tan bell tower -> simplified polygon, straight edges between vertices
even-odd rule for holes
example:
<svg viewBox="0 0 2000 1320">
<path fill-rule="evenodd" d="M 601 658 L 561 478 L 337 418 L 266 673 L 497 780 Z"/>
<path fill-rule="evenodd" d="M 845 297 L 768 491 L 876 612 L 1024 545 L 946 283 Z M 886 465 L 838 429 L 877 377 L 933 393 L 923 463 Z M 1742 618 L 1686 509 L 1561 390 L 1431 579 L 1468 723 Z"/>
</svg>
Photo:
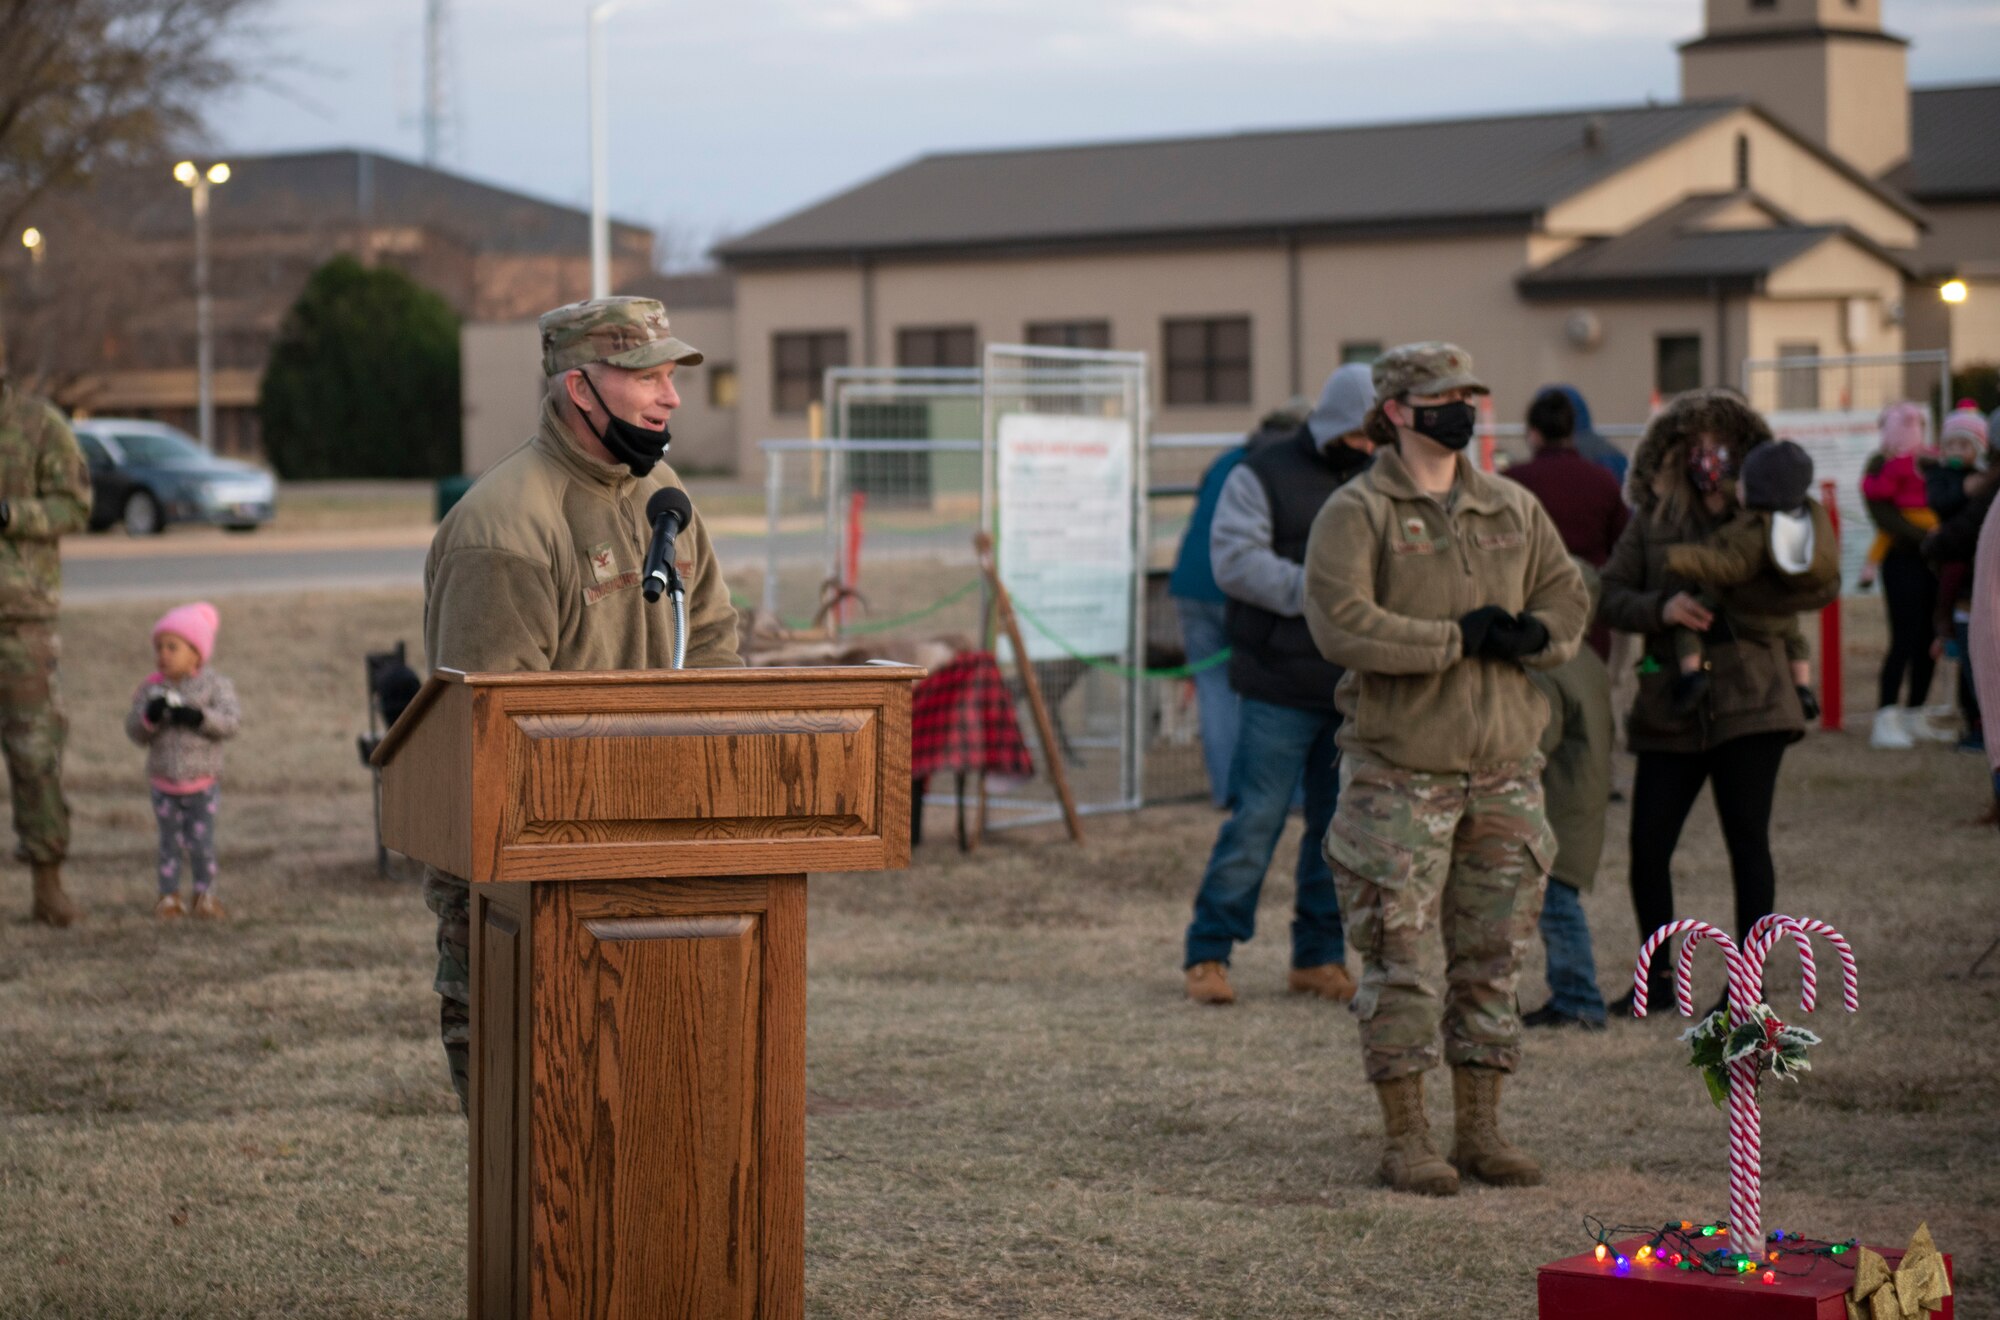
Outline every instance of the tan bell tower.
<svg viewBox="0 0 2000 1320">
<path fill-rule="evenodd" d="M 1907 159 L 1910 135 L 1906 40 L 1883 31 L 1880 0 L 1705 0 L 1705 34 L 1680 47 L 1682 99 L 1747 98 L 1873 178 Z"/>
</svg>

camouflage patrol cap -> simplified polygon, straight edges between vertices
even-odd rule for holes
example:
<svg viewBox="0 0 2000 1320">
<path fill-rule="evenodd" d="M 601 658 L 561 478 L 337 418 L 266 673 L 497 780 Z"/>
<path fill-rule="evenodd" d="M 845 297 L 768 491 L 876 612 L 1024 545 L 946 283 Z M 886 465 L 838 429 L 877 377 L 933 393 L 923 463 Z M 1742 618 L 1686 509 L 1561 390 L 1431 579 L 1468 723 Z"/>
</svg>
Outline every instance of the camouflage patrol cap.
<svg viewBox="0 0 2000 1320">
<path fill-rule="evenodd" d="M 671 335 L 666 310 L 656 299 L 628 296 L 615 296 L 572 303 L 545 313 L 538 319 L 545 375 L 550 377 L 593 361 L 628 369 L 643 369 L 669 362 L 692 366 L 703 362 L 702 352 Z"/>
<path fill-rule="evenodd" d="M 1382 354 L 1372 365 L 1372 376 L 1377 403 L 1408 394 L 1434 397 L 1460 388 L 1484 395 L 1491 392 L 1473 373 L 1470 354 L 1453 344 L 1437 341 L 1399 345 Z"/>
</svg>

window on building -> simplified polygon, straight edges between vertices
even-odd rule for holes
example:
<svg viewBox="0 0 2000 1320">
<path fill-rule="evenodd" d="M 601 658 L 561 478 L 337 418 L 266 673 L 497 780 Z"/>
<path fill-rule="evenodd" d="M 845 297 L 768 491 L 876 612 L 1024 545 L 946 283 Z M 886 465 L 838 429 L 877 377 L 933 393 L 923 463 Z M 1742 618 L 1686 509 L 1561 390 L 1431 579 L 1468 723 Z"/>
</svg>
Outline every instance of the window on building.
<svg viewBox="0 0 2000 1320">
<path fill-rule="evenodd" d="M 1381 356 L 1383 349 L 1380 341 L 1344 341 L 1340 347 L 1340 361 L 1342 365 L 1359 364 L 1371 364 Z"/>
<path fill-rule="evenodd" d="M 804 413 L 811 404 L 823 401 L 823 372 L 828 368 L 848 365 L 848 337 L 845 331 L 817 331 L 813 332 L 780 332 L 773 335 L 773 412 L 780 414 Z"/>
<path fill-rule="evenodd" d="M 1702 353 L 1701 338 L 1699 334 L 1657 336 L 1656 344 L 1655 390 L 1663 399 L 1702 386 Z"/>
<path fill-rule="evenodd" d="M 1771 10 L 1777 8 L 1777 0 L 1750 0 L 1750 7 L 1753 11 L 1760 10 Z"/>
<path fill-rule="evenodd" d="M 1778 409 L 1783 410 L 1816 410 L 1821 406 L 1820 375 L 1818 364 L 1819 348 L 1816 342 L 1791 342 L 1778 344 Z"/>
<path fill-rule="evenodd" d="M 1108 350 L 1111 342 L 1110 323 L 1105 320 L 1031 322 L 1026 325 L 1025 341 L 1030 345 L 1093 350 Z"/>
<path fill-rule="evenodd" d="M 972 326 L 903 327 L 897 331 L 897 365 L 906 368 L 959 368 L 972 367 L 978 364 L 977 330 Z"/>
<path fill-rule="evenodd" d="M 710 407 L 718 409 L 734 409 L 738 403 L 738 379 L 736 369 L 731 364 L 719 364 L 709 368 L 707 372 L 708 384 L 708 400 Z"/>
<path fill-rule="evenodd" d="M 1746 134 L 1739 134 L 1735 138 L 1735 186 L 1740 191 L 1750 189 L 1750 142 Z"/>
<path fill-rule="evenodd" d="M 1250 317 L 1228 317 L 1224 318 L 1170 319 L 1164 322 L 1165 402 L 1169 405 L 1201 405 L 1246 404 L 1251 401 L 1251 376 Z"/>
</svg>

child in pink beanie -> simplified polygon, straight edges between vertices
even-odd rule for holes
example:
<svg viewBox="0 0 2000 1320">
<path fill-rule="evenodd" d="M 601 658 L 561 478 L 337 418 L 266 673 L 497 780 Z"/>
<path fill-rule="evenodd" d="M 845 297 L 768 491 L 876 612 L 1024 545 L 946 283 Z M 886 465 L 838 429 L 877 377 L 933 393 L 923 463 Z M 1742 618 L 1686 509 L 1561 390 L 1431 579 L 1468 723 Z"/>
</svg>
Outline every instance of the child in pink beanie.
<svg viewBox="0 0 2000 1320">
<path fill-rule="evenodd" d="M 219 626 L 218 611 L 205 601 L 170 609 L 153 627 L 152 640 L 157 669 L 136 689 L 125 726 L 130 739 L 147 749 L 147 770 L 159 833 L 158 898 L 154 914 L 161 920 L 175 920 L 188 914 L 179 892 L 183 852 L 192 875 L 193 916 L 218 921 L 227 915 L 214 892 L 217 869 L 215 837 L 223 741 L 237 733 L 241 711 L 231 681 L 208 667 Z"/>
</svg>

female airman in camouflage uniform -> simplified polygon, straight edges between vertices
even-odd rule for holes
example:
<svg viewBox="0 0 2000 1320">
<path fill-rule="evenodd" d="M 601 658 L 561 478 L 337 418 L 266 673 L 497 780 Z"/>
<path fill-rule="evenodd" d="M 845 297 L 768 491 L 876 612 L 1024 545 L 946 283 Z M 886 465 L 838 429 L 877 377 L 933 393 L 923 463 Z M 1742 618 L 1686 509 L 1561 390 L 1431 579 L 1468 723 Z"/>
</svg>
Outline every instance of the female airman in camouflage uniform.
<svg viewBox="0 0 2000 1320">
<path fill-rule="evenodd" d="M 1378 1091 L 1388 1137 L 1381 1173 L 1397 1189 L 1442 1195 L 1456 1192 L 1460 1171 L 1499 1185 L 1539 1182 L 1539 1165 L 1498 1135 L 1499 1079 L 1518 1064 L 1521 1027 L 1514 993 L 1518 968 L 1535 928 L 1554 843 L 1544 813 L 1539 744 L 1551 711 L 1525 669 L 1554 667 L 1575 654 L 1589 618 L 1588 594 L 1550 519 L 1527 489 L 1476 469 L 1461 454 L 1475 427 L 1470 396 L 1486 392 L 1463 349 L 1426 342 L 1393 349 L 1374 364 L 1374 467 L 1331 497 L 1314 522 L 1306 555 L 1305 617 L 1322 655 L 1348 670 L 1339 687 L 1341 792 L 1325 846 L 1363 972 L 1351 1009 L 1358 1017 L 1367 1075 Z M 1423 1105 L 1422 1076 L 1442 1059 L 1452 1066 L 1457 1125 L 1451 1162 L 1431 1143 Z M 1447 966 L 1443 996 L 1423 972 L 1440 930 Z"/>
</svg>

